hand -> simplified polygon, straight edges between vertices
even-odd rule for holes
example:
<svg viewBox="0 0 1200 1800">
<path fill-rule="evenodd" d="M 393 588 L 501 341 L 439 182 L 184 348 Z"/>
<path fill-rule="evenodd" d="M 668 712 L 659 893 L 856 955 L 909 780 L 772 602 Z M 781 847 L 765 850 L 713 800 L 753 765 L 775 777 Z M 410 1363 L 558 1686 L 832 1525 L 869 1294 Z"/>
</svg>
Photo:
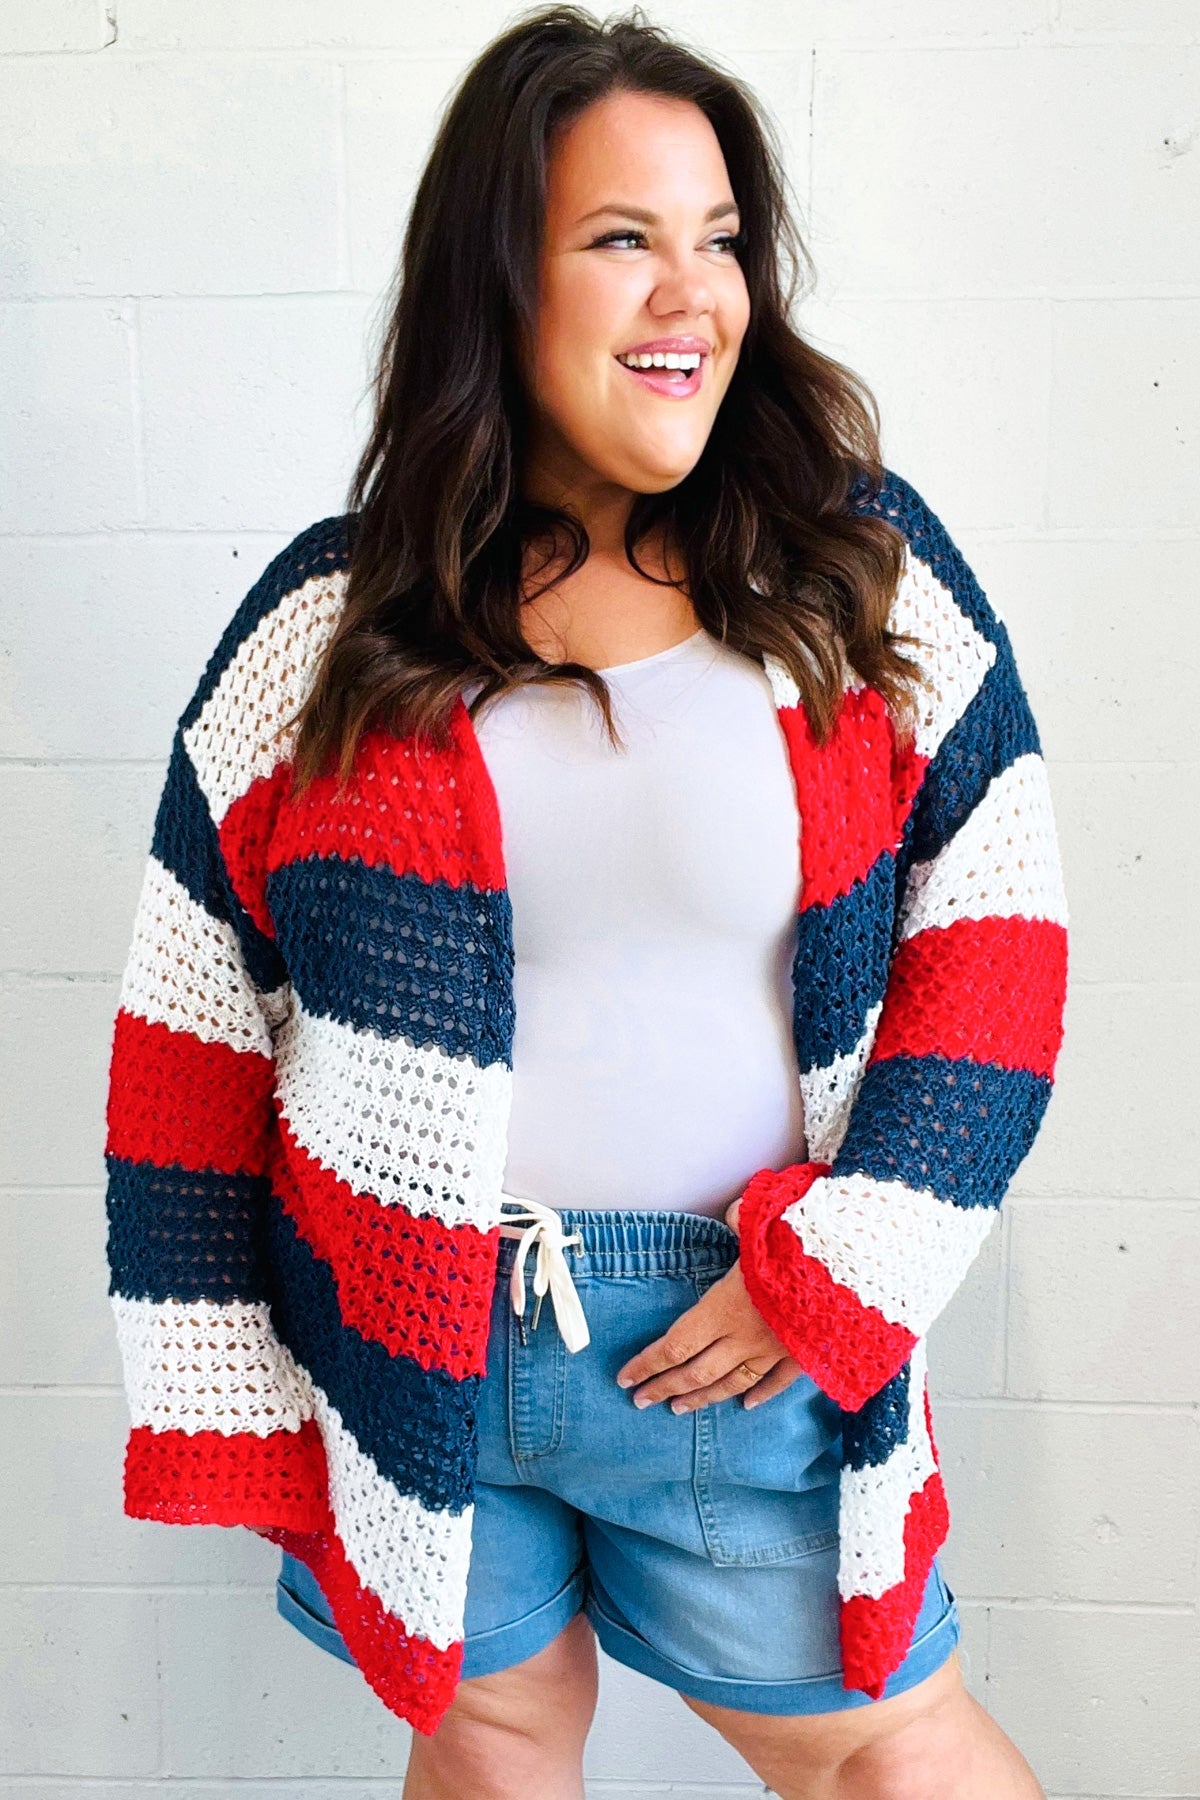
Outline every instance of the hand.
<svg viewBox="0 0 1200 1800">
<path fill-rule="evenodd" d="M 737 1261 L 694 1305 L 679 1316 L 664 1335 L 644 1348 L 617 1372 L 618 1385 L 636 1388 L 634 1403 L 642 1407 L 672 1397 L 671 1411 L 683 1414 L 718 1400 L 743 1393 L 743 1406 L 752 1408 L 789 1386 L 803 1370 L 769 1329 L 747 1293 Z M 725 1221 L 737 1232 L 738 1199 L 726 1210 Z"/>
</svg>

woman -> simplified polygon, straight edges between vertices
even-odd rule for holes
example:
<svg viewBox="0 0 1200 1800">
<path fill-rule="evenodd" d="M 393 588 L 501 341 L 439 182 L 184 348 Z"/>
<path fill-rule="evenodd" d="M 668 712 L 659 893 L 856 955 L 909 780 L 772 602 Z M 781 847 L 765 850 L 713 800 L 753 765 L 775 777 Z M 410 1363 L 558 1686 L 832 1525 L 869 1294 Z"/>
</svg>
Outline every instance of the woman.
<svg viewBox="0 0 1200 1800">
<path fill-rule="evenodd" d="M 1061 1033 L 1066 918 L 1044 768 L 1005 632 L 935 515 L 882 465 L 866 390 L 792 330 L 778 266 L 793 237 L 767 132 L 744 88 L 644 24 L 556 8 L 526 18 L 483 52 L 453 99 L 415 197 L 374 424 L 345 516 L 302 532 L 245 597 L 178 725 L 116 1024 L 109 1112 L 109 1260 L 132 1415 L 124 1503 L 134 1517 L 244 1524 L 283 1548 L 279 1608 L 416 1726 L 405 1798 L 582 1795 L 581 1755 L 596 1697 L 596 1646 L 679 1692 L 779 1795 L 1014 1797 L 1041 1793 L 1028 1764 L 962 1685 L 957 1608 L 935 1558 L 948 1526 L 925 1389 L 925 1332 L 965 1273 L 1043 1116 Z"/>
</svg>

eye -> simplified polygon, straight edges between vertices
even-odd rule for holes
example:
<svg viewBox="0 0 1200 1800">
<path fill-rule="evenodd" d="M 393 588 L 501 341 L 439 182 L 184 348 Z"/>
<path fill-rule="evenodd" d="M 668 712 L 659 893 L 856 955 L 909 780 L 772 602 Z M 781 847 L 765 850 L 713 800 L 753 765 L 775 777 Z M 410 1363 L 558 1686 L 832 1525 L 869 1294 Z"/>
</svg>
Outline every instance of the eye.
<svg viewBox="0 0 1200 1800">
<path fill-rule="evenodd" d="M 604 247 L 618 242 L 637 240 L 645 244 L 645 233 L 639 230 L 610 232 L 595 240 L 592 247 Z M 740 233 L 722 233 L 712 240 L 713 245 L 722 247 L 727 254 L 734 254 L 744 246 L 744 236 Z"/>
<path fill-rule="evenodd" d="M 646 243 L 646 232 L 642 230 L 607 230 L 602 238 L 598 238 L 591 244 L 595 251 L 609 243 L 621 243 L 622 239 L 631 238 L 639 238 L 642 243 Z"/>
</svg>

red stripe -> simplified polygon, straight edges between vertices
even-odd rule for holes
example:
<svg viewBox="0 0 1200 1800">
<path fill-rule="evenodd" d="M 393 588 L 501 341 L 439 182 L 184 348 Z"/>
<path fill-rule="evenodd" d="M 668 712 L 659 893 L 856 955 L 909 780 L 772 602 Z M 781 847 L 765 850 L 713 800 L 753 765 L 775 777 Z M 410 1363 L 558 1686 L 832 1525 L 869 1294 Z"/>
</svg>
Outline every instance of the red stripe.
<svg viewBox="0 0 1200 1800">
<path fill-rule="evenodd" d="M 218 829 L 219 846 L 235 893 L 260 931 L 271 939 L 275 935 L 265 896 L 266 869 L 265 857 L 292 775 L 290 763 L 280 762 L 270 775 L 256 778 L 245 792 L 231 803 Z"/>
<path fill-rule="evenodd" d="M 433 1733 L 452 1701 L 460 1676 L 463 1648 L 461 1639 L 443 1650 L 409 1631 L 360 1580 L 348 1560 L 330 1508 L 324 1447 L 316 1422 L 309 1420 L 296 1432 L 280 1430 L 265 1436 L 135 1428 L 128 1437 L 125 1461 L 125 1512 L 129 1517 L 181 1524 L 243 1525 L 307 1563 L 325 1594 L 338 1629 L 365 1679 L 387 1707 L 426 1735 Z"/>
<path fill-rule="evenodd" d="M 1062 1040 L 1067 968 L 1067 936 L 1063 925 L 1045 920 L 993 917 L 958 920 L 945 927 L 931 927 L 902 942 L 895 953 L 871 1062 L 897 1056 L 942 1055 L 1052 1076 Z"/>
<path fill-rule="evenodd" d="M 160 1022 L 150 1022 L 122 1008 L 116 1014 L 109 1077 L 106 1152 L 132 1161 L 233 1174 L 263 1172 L 273 1081 L 273 1059 L 255 1051 L 238 1051 L 226 1044 L 205 1042 L 187 1031 L 174 1031 Z"/>
<path fill-rule="evenodd" d="M 829 1172 L 830 1164 L 808 1163 L 778 1171 L 762 1170 L 754 1175 L 743 1192 L 738 1214 L 739 1261 L 747 1293 L 767 1324 L 810 1378 L 845 1410 L 856 1411 L 903 1367 L 918 1339 L 905 1326 L 892 1323 L 873 1307 L 866 1306 L 851 1288 L 834 1280 L 825 1265 L 805 1252 L 797 1234 L 779 1215 L 809 1189 L 815 1179 Z"/>
<path fill-rule="evenodd" d="M 499 890 L 505 886 L 495 793 L 461 698 L 452 710 L 450 747 L 440 752 L 427 741 L 373 729 L 361 738 L 346 788 L 339 793 L 337 773 L 317 777 L 301 796 L 282 807 L 267 853 L 266 872 L 310 855 L 359 859 L 367 865 L 388 867 L 398 874 L 459 886 L 469 883 L 483 890 Z"/>
<path fill-rule="evenodd" d="M 433 1734 L 450 1706 L 460 1679 L 463 1650 L 461 1638 L 442 1650 L 426 1639 L 408 1632 L 399 1618 L 387 1610 L 377 1595 L 359 1581 L 330 1515 L 321 1531 L 305 1532 L 257 1526 L 258 1533 L 304 1563 L 314 1575 L 327 1601 L 337 1629 L 367 1683 L 388 1709 L 426 1735 Z"/>
<path fill-rule="evenodd" d="M 386 1205 L 370 1194 L 359 1194 L 312 1158 L 299 1143 L 278 1105 L 279 1133 L 271 1148 L 268 1169 L 271 1187 L 314 1254 L 329 1265 L 334 1278 L 342 1321 L 366 1338 L 413 1359 L 425 1370 L 442 1369 L 457 1379 L 486 1372 L 492 1294 L 500 1237 L 499 1228 L 485 1234 L 469 1223 L 452 1228 L 433 1217 L 411 1215 L 399 1205 Z"/>
<path fill-rule="evenodd" d="M 319 1529 L 328 1514 L 327 1481 L 323 1444 L 317 1425 L 310 1419 L 296 1431 L 282 1429 L 263 1436 L 252 1433 L 223 1434 L 212 1430 L 194 1432 L 134 1427 L 128 1435 L 124 1468 L 124 1512 L 131 1517 L 181 1524 L 258 1525 L 283 1524 L 298 1530 Z"/>
<path fill-rule="evenodd" d="M 904 1529 L 904 1580 L 877 1598 L 857 1594 L 839 1603 L 839 1622 L 844 1688 L 864 1691 L 872 1700 L 882 1699 L 887 1680 L 908 1655 L 934 1557 L 949 1533 L 949 1515 L 942 1477 L 936 1468 L 921 1489 L 910 1498 Z"/>
<path fill-rule="evenodd" d="M 801 910 L 830 903 L 866 877 L 883 852 L 895 853 L 928 761 L 911 748 L 900 752 L 884 697 L 871 687 L 846 691 L 829 743 L 817 745 L 804 707 L 779 708 L 778 715 L 787 745 L 803 827 L 800 836 L 802 872 Z"/>
</svg>

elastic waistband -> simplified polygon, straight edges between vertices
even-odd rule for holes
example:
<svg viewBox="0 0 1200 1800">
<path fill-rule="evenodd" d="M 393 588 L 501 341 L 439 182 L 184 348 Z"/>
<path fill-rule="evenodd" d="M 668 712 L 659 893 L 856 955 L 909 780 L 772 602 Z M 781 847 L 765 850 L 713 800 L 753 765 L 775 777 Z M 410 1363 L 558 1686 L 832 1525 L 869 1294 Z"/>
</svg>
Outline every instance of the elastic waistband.
<svg viewBox="0 0 1200 1800">
<path fill-rule="evenodd" d="M 657 1273 L 683 1273 L 711 1269 L 724 1271 L 738 1256 L 738 1236 L 722 1219 L 678 1210 L 556 1207 L 564 1236 L 579 1233 L 583 1243 L 565 1246 L 564 1254 L 572 1279 L 584 1276 L 633 1276 Z M 510 1273 L 519 1247 L 516 1239 L 501 1237 L 497 1274 Z M 525 1203 L 506 1196 L 502 1204 L 502 1221 Z"/>
</svg>

